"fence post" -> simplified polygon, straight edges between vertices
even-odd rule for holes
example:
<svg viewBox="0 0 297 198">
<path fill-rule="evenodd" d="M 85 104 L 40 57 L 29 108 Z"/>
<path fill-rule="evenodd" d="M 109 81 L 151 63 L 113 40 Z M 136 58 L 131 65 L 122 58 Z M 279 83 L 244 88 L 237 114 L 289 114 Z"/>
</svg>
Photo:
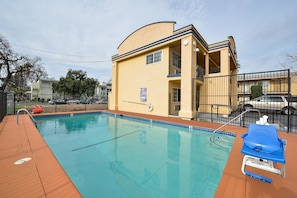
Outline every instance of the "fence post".
<svg viewBox="0 0 297 198">
<path fill-rule="evenodd" d="M 213 122 L 213 116 L 212 118 L 213 110 L 213 105 L 211 103 L 211 122 Z"/>
<path fill-rule="evenodd" d="M 1 89 L 0 94 L 0 106 L 4 108 L 1 108 L 0 111 L 0 122 L 2 122 L 3 118 L 6 116 L 7 112 L 7 93 L 4 93 Z"/>
<path fill-rule="evenodd" d="M 291 98 L 291 82 L 290 73 L 290 69 L 288 69 L 288 106 L 290 106 Z M 290 120 L 291 115 L 290 114 L 290 110 L 288 110 L 287 121 L 287 126 L 288 126 L 287 131 L 288 133 L 291 129 L 291 125 Z"/>
<path fill-rule="evenodd" d="M 12 93 L 13 95 L 13 115 L 17 114 L 16 113 L 16 108 L 15 103 L 16 105 L 16 100 L 14 92 Z"/>
<path fill-rule="evenodd" d="M 246 93 L 245 89 L 246 85 L 244 84 L 246 84 L 245 77 L 245 72 L 243 75 L 243 107 L 245 105 Z M 245 125 L 245 117 L 244 115 L 242 122 L 243 125 L 241 126 L 244 127 Z M 242 113 L 241 111 L 240 113 Z"/>
<path fill-rule="evenodd" d="M 3 108 L 0 109 L 0 122 L 1 122 L 4 116 L 3 114 L 4 112 L 4 107 L 5 109 L 3 101 L 3 91 L 0 91 L 0 106 L 3 107 Z"/>
</svg>

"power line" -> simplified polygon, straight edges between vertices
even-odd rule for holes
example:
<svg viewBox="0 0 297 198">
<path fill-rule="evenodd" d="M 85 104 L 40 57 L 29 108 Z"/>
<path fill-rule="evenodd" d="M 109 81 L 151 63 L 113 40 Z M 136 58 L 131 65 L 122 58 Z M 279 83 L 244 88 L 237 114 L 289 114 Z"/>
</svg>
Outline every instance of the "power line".
<svg viewBox="0 0 297 198">
<path fill-rule="evenodd" d="M 90 61 L 88 60 L 84 61 L 72 60 L 61 59 L 53 58 L 42 57 L 43 60 L 58 62 L 67 63 L 95 63 L 110 62 L 111 60 L 112 59 L 106 60 L 94 60 Z"/>
<path fill-rule="evenodd" d="M 84 58 L 98 58 L 100 57 L 88 56 L 77 55 L 71 54 L 67 54 L 55 52 L 45 50 L 37 49 L 33 48 L 20 45 L 13 43 L 10 44 L 17 46 L 18 47 L 25 48 L 31 50 L 42 52 L 47 53 L 60 55 L 67 56 L 79 57 Z M 103 57 L 106 58 L 108 57 Z"/>
<path fill-rule="evenodd" d="M 66 59 L 52 58 L 42 56 L 40 57 L 44 60 L 57 62 L 64 63 L 95 63 L 110 62 L 111 60 L 112 59 L 104 60 L 70 60 Z M 68 56 L 80 58 L 97 58 L 99 57 L 87 56 L 76 55 L 70 54 L 66 54 L 55 52 L 49 51 L 27 47 L 13 43 L 12 43 L 13 45 L 24 48 L 36 51 L 43 52 L 47 53 L 60 55 L 64 56 Z"/>
</svg>

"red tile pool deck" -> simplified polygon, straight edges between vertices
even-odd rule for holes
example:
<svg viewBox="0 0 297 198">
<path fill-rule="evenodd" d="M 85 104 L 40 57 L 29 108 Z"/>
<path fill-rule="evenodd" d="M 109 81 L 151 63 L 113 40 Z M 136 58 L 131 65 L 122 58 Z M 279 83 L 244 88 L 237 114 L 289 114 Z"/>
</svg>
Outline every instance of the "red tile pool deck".
<svg viewBox="0 0 297 198">
<path fill-rule="evenodd" d="M 16 116 L 6 116 L 0 124 L 0 197 L 82 197 L 82 196 L 71 181 L 35 127 L 28 115 L 19 115 L 18 126 L 16 123 Z M 297 134 L 281 132 L 278 135 L 288 141 L 286 153 L 286 179 L 277 175 L 263 171 L 253 171 L 258 172 L 262 175 L 273 179 L 273 183 L 269 184 L 244 176 L 241 172 L 241 166 L 243 155 L 240 153 L 242 144 L 241 134 L 248 130 L 242 127 L 226 126 L 223 130 L 236 133 L 236 138 L 220 182 L 216 192 L 215 197 L 224 197 L 228 198 L 233 197 L 247 197 L 251 198 L 260 197 L 266 198 L 271 197 L 297 197 L 297 159 L 296 155 L 297 147 Z M 216 124 L 191 120 L 184 120 L 179 118 L 155 116 L 116 111 L 106 111 L 125 115 L 148 118 L 151 119 L 202 127 L 205 128 L 216 129 L 222 125 Z M 13 163 L 18 160 L 27 157 L 33 158 L 31 160 L 18 166 Z M 73 113 L 83 113 L 81 112 L 70 112 Z"/>
</svg>

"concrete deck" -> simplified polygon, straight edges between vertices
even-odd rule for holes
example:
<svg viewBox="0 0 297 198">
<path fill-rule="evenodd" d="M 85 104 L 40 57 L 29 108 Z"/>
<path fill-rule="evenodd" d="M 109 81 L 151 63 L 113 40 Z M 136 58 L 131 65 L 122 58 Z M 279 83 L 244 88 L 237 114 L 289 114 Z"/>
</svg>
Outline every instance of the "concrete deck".
<svg viewBox="0 0 297 198">
<path fill-rule="evenodd" d="M 64 171 L 30 119 L 28 115 L 19 115 L 19 125 L 16 124 L 16 116 L 6 116 L 0 124 L 0 164 L 1 168 L 0 175 L 0 197 L 82 197 L 79 192 Z M 216 192 L 215 197 L 248 197 L 252 198 L 259 197 L 297 197 L 297 158 L 294 156 L 297 149 L 297 134 L 281 132 L 278 135 L 288 141 L 286 153 L 286 170 L 287 174 L 286 178 L 270 173 L 261 170 L 261 175 L 272 178 L 274 183 L 269 184 L 244 176 L 241 172 L 241 164 L 243 156 L 240 152 L 242 144 L 241 134 L 247 130 L 246 128 L 230 126 L 226 126 L 223 130 L 236 133 L 237 135 L 222 177 Z M 116 111 L 115 113 L 165 121 L 215 129 L 222 125 L 190 120 L 183 120 L 178 118 L 170 117 L 151 116 L 147 115 Z M 24 157 L 32 157 L 31 161 L 15 166 L 14 162 Z"/>
</svg>

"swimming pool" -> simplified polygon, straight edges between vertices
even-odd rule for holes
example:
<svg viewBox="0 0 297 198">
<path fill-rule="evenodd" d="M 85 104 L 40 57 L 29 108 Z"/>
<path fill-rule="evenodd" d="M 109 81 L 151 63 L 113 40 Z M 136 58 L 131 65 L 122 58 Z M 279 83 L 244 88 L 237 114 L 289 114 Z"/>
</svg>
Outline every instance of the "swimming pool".
<svg viewBox="0 0 297 198">
<path fill-rule="evenodd" d="M 72 181 L 84 197 L 213 197 L 219 182 L 231 149 L 224 149 L 214 145 L 208 140 L 213 134 L 204 130 L 170 124 L 166 124 L 161 122 L 116 115 L 107 113 L 90 113 L 88 114 L 75 114 L 34 117 L 38 120 L 37 128 Z M 232 148 L 232 143 L 228 146 Z"/>
</svg>

